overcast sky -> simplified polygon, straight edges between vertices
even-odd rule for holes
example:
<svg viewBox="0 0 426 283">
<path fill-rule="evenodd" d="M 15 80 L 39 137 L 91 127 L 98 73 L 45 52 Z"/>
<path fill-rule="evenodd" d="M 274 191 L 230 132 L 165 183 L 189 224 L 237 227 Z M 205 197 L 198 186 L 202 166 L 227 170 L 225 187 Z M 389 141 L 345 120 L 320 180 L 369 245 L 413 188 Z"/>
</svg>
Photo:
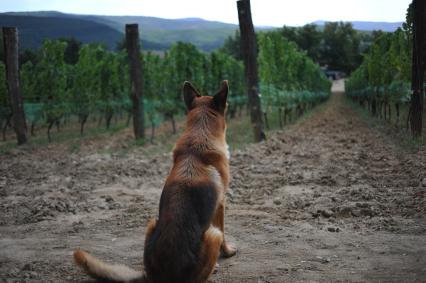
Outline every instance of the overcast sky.
<svg viewBox="0 0 426 283">
<path fill-rule="evenodd" d="M 0 12 L 15 11 L 29 11 L 54 10 L 68 13 L 114 15 L 134 15 L 151 16 L 165 18 L 181 18 L 194 17 L 230 23 L 238 23 L 238 19 L 235 0 L 0 0 Z M 405 20 L 405 12 L 411 0 L 251 0 L 253 19 L 255 25 L 279 26 L 286 25 L 303 25 L 318 20 L 337 21 L 341 20 L 346 21 L 358 20 L 365 21 L 379 21 L 396 22 Z"/>
</svg>

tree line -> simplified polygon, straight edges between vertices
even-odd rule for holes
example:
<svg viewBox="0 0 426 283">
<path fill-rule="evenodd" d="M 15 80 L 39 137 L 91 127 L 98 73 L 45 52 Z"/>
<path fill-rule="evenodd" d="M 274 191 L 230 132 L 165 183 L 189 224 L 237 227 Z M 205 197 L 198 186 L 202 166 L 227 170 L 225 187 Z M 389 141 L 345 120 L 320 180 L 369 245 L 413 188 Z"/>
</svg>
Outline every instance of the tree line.
<svg viewBox="0 0 426 283">
<path fill-rule="evenodd" d="M 351 23 L 337 22 L 326 22 L 323 27 L 312 24 L 308 24 L 301 27 L 294 27 L 284 26 L 276 31 L 289 41 L 294 43 L 300 51 L 305 51 L 314 62 L 331 70 L 342 71 L 349 74 L 359 66 L 363 59 L 362 54 L 368 51 L 375 38 L 382 33 L 377 31 L 369 32 L 358 31 L 353 28 Z M 241 51 L 239 47 L 240 35 L 237 31 L 235 35 L 227 38 L 221 50 L 239 59 L 241 58 Z M 257 33 L 262 35 L 262 32 Z"/>
</svg>

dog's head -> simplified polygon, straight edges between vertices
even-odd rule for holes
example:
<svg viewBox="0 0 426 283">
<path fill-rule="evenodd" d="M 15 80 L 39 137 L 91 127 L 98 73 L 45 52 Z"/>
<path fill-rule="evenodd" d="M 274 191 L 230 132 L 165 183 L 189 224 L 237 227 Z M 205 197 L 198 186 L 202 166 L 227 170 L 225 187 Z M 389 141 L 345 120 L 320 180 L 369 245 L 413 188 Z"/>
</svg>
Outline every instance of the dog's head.
<svg viewBox="0 0 426 283">
<path fill-rule="evenodd" d="M 224 134 L 226 127 L 226 118 L 225 120 L 227 106 L 228 86 L 228 82 L 224 80 L 219 91 L 213 96 L 201 96 L 199 92 L 188 82 L 185 82 L 183 86 L 183 91 L 184 101 L 188 111 L 188 127 L 199 127 L 208 128 L 212 134 Z"/>
<path fill-rule="evenodd" d="M 228 86 L 228 81 L 224 80 L 219 91 L 213 96 L 203 96 L 194 88 L 190 82 L 186 81 L 183 86 L 183 93 L 184 99 L 188 112 L 190 112 L 194 109 L 203 107 L 207 107 L 212 110 L 223 116 L 225 115 L 226 108 L 227 104 Z"/>
</svg>

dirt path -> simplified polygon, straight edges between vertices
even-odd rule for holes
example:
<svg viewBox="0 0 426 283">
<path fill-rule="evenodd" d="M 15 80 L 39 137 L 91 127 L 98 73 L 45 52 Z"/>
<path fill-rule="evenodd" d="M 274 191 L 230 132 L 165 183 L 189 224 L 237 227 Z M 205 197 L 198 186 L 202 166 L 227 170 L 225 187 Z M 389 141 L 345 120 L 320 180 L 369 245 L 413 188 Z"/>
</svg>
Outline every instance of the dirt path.
<svg viewBox="0 0 426 283">
<path fill-rule="evenodd" d="M 275 133 L 264 143 L 231 153 L 231 173 L 233 177 L 228 198 L 226 225 L 228 241 L 238 245 L 239 253 L 233 258 L 219 261 L 219 267 L 212 278 L 211 282 L 426 282 L 426 152 L 407 153 L 401 151 L 382 135 L 371 130 L 354 111 L 345 105 L 343 95 L 336 93 L 328 102 L 306 119 L 284 131 Z M 138 268 L 142 259 L 144 229 L 148 220 L 156 215 L 162 184 L 171 164 L 170 153 L 146 159 L 136 150 L 124 156 L 105 154 L 71 154 L 46 151 L 28 152 L 23 150 L 0 155 L 0 282 L 80 282 L 88 279 L 72 265 L 71 252 L 76 247 L 81 247 L 104 259 L 115 259 Z"/>
</svg>

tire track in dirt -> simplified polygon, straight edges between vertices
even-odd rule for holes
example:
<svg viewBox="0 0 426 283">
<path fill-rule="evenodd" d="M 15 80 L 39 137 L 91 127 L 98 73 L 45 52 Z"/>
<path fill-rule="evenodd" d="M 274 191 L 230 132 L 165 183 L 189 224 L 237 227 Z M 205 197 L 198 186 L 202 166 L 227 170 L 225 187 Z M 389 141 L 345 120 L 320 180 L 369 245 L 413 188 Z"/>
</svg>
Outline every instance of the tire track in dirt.
<svg viewBox="0 0 426 283">
<path fill-rule="evenodd" d="M 336 92 L 327 103 L 287 130 L 273 133 L 266 142 L 249 146 L 231 153 L 231 186 L 228 196 L 226 223 L 226 237 L 240 248 L 236 257 L 221 260 L 210 282 L 420 282 L 426 278 L 426 224 L 425 215 L 426 167 L 424 157 L 426 152 L 407 153 L 397 148 L 384 136 L 370 129 L 357 113 L 346 105 L 342 94 Z M 115 259 L 138 268 L 142 259 L 144 231 L 147 221 L 156 216 L 161 188 L 171 164 L 170 153 L 146 159 L 137 149 L 126 156 L 106 154 L 72 154 L 39 150 L 35 153 L 22 151 L 12 152 L 0 157 L 0 279 L 9 282 L 80 282 L 87 279 L 72 263 L 71 252 L 76 247 L 82 247 L 105 259 Z"/>
</svg>

